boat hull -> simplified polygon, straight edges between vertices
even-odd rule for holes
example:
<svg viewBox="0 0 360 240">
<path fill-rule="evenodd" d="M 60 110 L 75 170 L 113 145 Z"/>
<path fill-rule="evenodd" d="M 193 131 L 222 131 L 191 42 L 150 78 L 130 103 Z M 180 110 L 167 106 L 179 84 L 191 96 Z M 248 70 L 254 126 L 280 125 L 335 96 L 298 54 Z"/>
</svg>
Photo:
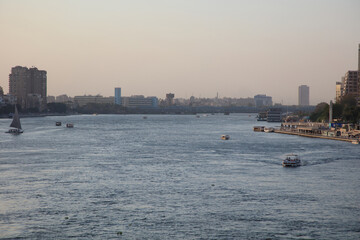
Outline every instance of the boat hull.
<svg viewBox="0 0 360 240">
<path fill-rule="evenodd" d="M 20 134 L 24 132 L 22 129 L 10 129 L 4 133 L 14 134 L 15 135 Z"/>
</svg>

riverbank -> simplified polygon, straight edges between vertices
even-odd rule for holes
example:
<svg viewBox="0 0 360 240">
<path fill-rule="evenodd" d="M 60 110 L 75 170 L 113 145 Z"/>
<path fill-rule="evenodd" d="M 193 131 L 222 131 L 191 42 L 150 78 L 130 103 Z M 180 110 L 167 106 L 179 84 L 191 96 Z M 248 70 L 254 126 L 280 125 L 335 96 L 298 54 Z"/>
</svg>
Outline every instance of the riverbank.
<svg viewBox="0 0 360 240">
<path fill-rule="evenodd" d="M 314 138 L 318 138 L 332 140 L 343 141 L 347 142 L 351 142 L 355 140 L 357 139 L 352 139 L 341 137 L 337 137 L 333 136 L 333 137 L 321 135 L 319 134 L 309 134 L 296 132 L 283 130 L 277 129 L 275 129 L 274 132 L 277 133 L 283 134 L 294 135 L 305 137 Z"/>
</svg>

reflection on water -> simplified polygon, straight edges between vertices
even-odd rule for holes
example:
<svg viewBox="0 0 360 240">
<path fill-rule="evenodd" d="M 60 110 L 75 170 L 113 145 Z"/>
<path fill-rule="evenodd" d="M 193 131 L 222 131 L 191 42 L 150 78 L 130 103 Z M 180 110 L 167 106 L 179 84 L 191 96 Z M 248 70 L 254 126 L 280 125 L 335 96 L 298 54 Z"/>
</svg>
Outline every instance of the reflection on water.
<svg viewBox="0 0 360 240">
<path fill-rule="evenodd" d="M 186 116 L 152 115 L 145 120 L 142 115 L 111 115 L 28 118 L 21 120 L 26 133 L 18 136 L 1 133 L 0 146 L 0 239 L 51 239 L 55 238 L 98 239 L 218 239 L 360 239 L 360 175 L 359 146 L 343 142 L 267 133 L 252 132 L 252 127 L 259 124 L 247 114 L 231 114 L 230 116 L 212 115 L 205 117 Z M 281 164 L 285 154 L 294 153 L 301 155 L 303 166 L 292 169 L 283 168 Z M 56 121 L 75 123 L 74 129 L 55 126 Z M 11 120 L 1 119 L 0 132 L 6 131 Z M 219 138 L 224 134 L 230 135 L 230 141 L 224 141 Z"/>
</svg>

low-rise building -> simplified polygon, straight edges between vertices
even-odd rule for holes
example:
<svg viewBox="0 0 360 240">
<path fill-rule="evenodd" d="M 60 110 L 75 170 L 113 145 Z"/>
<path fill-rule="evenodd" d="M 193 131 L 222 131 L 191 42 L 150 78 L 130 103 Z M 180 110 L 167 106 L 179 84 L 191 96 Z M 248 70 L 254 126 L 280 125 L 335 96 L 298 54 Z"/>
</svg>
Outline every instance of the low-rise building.
<svg viewBox="0 0 360 240">
<path fill-rule="evenodd" d="M 100 95 L 93 96 L 91 95 L 85 95 L 83 96 L 75 96 L 74 98 L 74 102 L 77 106 L 81 107 L 86 105 L 90 103 L 107 104 L 114 104 L 114 97 L 104 97 Z"/>
<path fill-rule="evenodd" d="M 257 107 L 272 106 L 272 97 L 270 96 L 266 96 L 266 94 L 259 94 L 254 96 L 255 106 Z"/>
<path fill-rule="evenodd" d="M 122 106 L 127 107 L 132 107 L 130 108 L 139 107 L 149 107 L 154 108 L 158 107 L 158 101 L 157 97 L 145 97 L 142 95 L 133 95 L 135 96 L 127 97 L 122 97 L 121 102 L 122 102 Z"/>
</svg>

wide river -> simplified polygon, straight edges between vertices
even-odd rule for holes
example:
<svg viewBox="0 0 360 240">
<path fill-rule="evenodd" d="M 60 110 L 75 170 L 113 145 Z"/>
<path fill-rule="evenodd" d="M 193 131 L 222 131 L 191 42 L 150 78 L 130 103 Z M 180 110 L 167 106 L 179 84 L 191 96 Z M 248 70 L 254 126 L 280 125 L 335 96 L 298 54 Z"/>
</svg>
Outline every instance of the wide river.
<svg viewBox="0 0 360 240">
<path fill-rule="evenodd" d="M 198 117 L 191 115 L 148 115 L 146 120 L 142 115 L 86 115 L 21 119 L 25 133 L 17 136 L 4 133 L 10 125 L 11 119 L 0 119 L 0 239 L 231 239 L 360 239 L 360 146 L 345 142 L 269 133 L 252 132 L 252 126 L 261 124 L 271 126 L 280 125 L 256 122 L 254 114 L 232 114 L 228 116 L 218 114 Z M 288 153 L 300 154 L 303 165 L 297 168 L 283 168 L 281 162 Z M 222 134 L 230 134 L 230 140 L 226 141 L 219 139 Z M 74 123 L 74 128 L 65 128 L 65 123 Z M 55 121 L 61 121 L 64 126 L 56 127 Z"/>
</svg>

